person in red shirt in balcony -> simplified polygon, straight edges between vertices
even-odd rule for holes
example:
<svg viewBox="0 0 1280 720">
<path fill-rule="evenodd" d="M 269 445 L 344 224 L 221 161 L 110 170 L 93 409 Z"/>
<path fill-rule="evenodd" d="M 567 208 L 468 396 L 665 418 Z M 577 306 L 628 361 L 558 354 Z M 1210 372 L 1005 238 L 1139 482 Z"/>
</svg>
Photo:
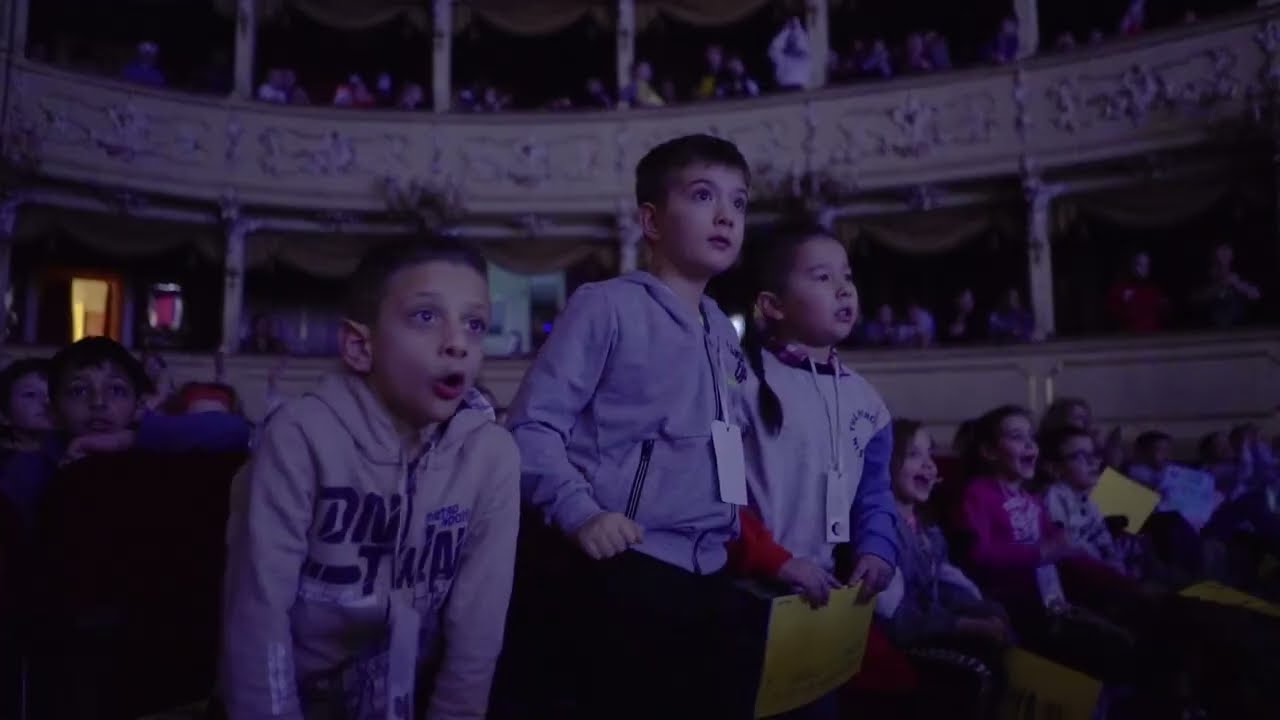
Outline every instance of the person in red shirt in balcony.
<svg viewBox="0 0 1280 720">
<path fill-rule="evenodd" d="M 1132 255 L 1130 265 L 1126 276 L 1116 281 L 1109 290 L 1107 305 L 1109 317 L 1116 329 L 1129 333 L 1153 333 L 1163 329 L 1168 300 L 1163 291 L 1150 279 L 1151 259 L 1146 251 L 1137 251 Z"/>
</svg>

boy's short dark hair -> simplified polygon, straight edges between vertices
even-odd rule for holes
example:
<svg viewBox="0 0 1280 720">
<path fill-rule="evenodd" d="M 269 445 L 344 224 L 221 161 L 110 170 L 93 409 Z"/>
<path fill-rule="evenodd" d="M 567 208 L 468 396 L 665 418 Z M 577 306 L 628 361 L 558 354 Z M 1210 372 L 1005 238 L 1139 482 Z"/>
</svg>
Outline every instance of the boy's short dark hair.
<svg viewBox="0 0 1280 720">
<path fill-rule="evenodd" d="M 1068 441 L 1078 438 L 1088 438 L 1092 443 L 1094 439 L 1092 434 L 1085 430 L 1075 427 L 1065 426 L 1042 434 L 1039 440 L 1040 453 L 1045 461 L 1058 462 L 1064 460 L 1062 448 Z"/>
<path fill-rule="evenodd" d="M 1146 451 L 1152 449 L 1158 442 L 1171 442 L 1173 437 L 1162 431 L 1153 431 L 1142 432 L 1135 440 L 1135 447 L 1141 451 Z"/>
<path fill-rule="evenodd" d="M 124 346 L 108 337 L 88 337 L 74 343 L 55 354 L 49 363 L 48 378 L 51 397 L 55 397 L 72 374 L 80 369 L 111 364 L 116 366 L 126 377 L 136 394 L 141 395 L 151 392 L 154 388 L 141 362 Z"/>
<path fill-rule="evenodd" d="M 15 386 L 20 379 L 34 373 L 48 380 L 50 361 L 46 358 L 22 358 L 12 362 L 0 372 L 0 410 L 6 414 L 10 412 L 13 400 L 12 395 Z"/>
<path fill-rule="evenodd" d="M 431 234 L 410 239 L 394 241 L 377 246 L 367 252 L 348 280 L 344 308 L 346 318 L 371 326 L 377 319 L 388 281 L 397 272 L 406 268 L 430 262 L 450 262 L 470 268 L 487 278 L 488 265 L 483 255 L 468 243 L 452 237 Z"/>
<path fill-rule="evenodd" d="M 740 171 L 748 185 L 750 184 L 750 169 L 743 155 L 732 142 L 705 134 L 694 134 L 680 137 L 667 141 L 651 149 L 637 164 L 635 181 L 637 205 L 649 204 L 660 205 L 665 199 L 671 175 L 694 164 L 720 165 Z"/>
</svg>

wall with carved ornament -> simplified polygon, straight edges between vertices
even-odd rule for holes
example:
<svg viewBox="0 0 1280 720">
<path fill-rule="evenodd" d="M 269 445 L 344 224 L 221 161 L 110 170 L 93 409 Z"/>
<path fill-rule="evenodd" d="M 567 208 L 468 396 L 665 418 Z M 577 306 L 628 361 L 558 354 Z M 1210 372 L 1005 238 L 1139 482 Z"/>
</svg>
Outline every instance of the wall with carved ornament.
<svg viewBox="0 0 1280 720">
<path fill-rule="evenodd" d="M 1268 433 L 1280 431 L 1280 332 L 1270 331 L 1044 343 L 1003 348 L 845 353 L 844 361 L 867 377 L 880 391 L 896 416 L 924 419 L 943 448 L 960 422 L 1002 403 L 1016 403 L 1040 412 L 1054 397 L 1081 396 L 1092 404 L 1095 417 L 1104 427 L 1121 426 L 1130 440 L 1143 430 L 1161 427 L 1176 437 L 1185 453 L 1202 434 L 1247 421 L 1259 422 Z M 279 358 L 240 356 L 227 358 L 227 380 L 241 392 L 249 416 L 258 420 L 263 411 L 267 377 Z M 299 395 L 338 364 L 332 359 L 293 359 L 278 377 L 279 392 L 285 396 Z M 527 359 L 488 360 L 481 379 L 504 405 L 510 401 L 528 365 Z M 213 372 L 212 356 L 166 355 L 176 382 L 211 379 Z M 0 347 L 0 365 L 21 354 L 40 353 L 40 348 Z"/>
<path fill-rule="evenodd" d="M 634 164 L 652 144 L 679 134 L 702 131 L 730 138 L 744 150 L 765 193 L 782 190 L 807 173 L 845 197 L 877 187 L 1018 174 L 1030 164 L 1039 171 L 1201 143 L 1258 116 L 1280 77 L 1280 9 L 1270 9 L 1145 36 L 1083 54 L 1037 59 L 1016 67 L 980 69 L 767 98 L 643 111 L 485 115 L 432 115 L 284 107 L 155 91 L 15 60 L 12 68 L 3 149 L 8 157 L 55 179 L 212 201 L 233 197 L 245 205 L 350 212 L 387 210 L 389 193 L 410 204 L 429 194 L 444 195 L 476 213 L 615 212 L 620 200 L 630 197 Z"/>
</svg>

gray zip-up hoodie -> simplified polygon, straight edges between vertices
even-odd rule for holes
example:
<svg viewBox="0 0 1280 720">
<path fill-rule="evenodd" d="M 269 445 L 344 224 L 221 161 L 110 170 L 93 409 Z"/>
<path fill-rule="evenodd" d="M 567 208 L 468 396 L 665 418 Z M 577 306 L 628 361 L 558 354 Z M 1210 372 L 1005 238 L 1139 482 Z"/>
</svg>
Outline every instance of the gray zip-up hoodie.
<svg viewBox="0 0 1280 720">
<path fill-rule="evenodd" d="M 730 321 L 710 298 L 701 299 L 701 317 L 681 303 L 666 284 L 646 272 L 637 272 L 578 288 L 555 323 L 551 335 L 530 368 L 511 407 L 509 424 L 521 453 L 522 495 L 565 533 L 572 533 L 593 516 L 606 511 L 625 513 L 645 529 L 644 541 L 634 549 L 696 573 L 714 573 L 726 563 L 725 543 L 737 533 L 737 507 L 720 501 L 711 432 L 722 402 L 732 408 L 731 395 L 738 393 L 749 372 Z"/>
<path fill-rule="evenodd" d="M 407 442 L 397 434 L 391 418 L 361 379 L 346 374 L 327 377 L 319 388 L 284 406 L 270 421 L 252 458 L 233 483 L 224 592 L 221 691 L 230 719 L 341 717 L 361 720 L 408 717 L 415 677 L 424 666 L 434 669 L 426 717 L 433 720 L 480 719 L 485 716 L 493 670 L 501 648 L 512 579 L 519 509 L 517 452 L 510 435 L 481 410 L 463 406 L 449 422 Z"/>
</svg>

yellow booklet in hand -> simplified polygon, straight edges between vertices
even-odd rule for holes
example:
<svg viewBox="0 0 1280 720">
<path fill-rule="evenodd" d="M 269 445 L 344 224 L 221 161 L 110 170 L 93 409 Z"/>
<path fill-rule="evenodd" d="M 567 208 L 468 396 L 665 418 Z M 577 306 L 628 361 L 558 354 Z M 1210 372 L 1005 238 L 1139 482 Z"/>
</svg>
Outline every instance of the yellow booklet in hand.
<svg viewBox="0 0 1280 720">
<path fill-rule="evenodd" d="M 1106 468 L 1102 474 L 1090 497 L 1104 517 L 1117 516 L 1124 516 L 1128 518 L 1128 532 L 1138 532 L 1160 502 L 1161 496 L 1154 491 L 1111 468 Z"/>
<path fill-rule="evenodd" d="M 813 609 L 800 595 L 789 595 L 776 598 L 772 601 L 764 659 L 755 712 L 757 718 L 768 717 L 802 707 L 845 684 L 861 667 L 875 603 L 855 604 L 859 586 L 832 591 L 827 606 Z"/>
</svg>

